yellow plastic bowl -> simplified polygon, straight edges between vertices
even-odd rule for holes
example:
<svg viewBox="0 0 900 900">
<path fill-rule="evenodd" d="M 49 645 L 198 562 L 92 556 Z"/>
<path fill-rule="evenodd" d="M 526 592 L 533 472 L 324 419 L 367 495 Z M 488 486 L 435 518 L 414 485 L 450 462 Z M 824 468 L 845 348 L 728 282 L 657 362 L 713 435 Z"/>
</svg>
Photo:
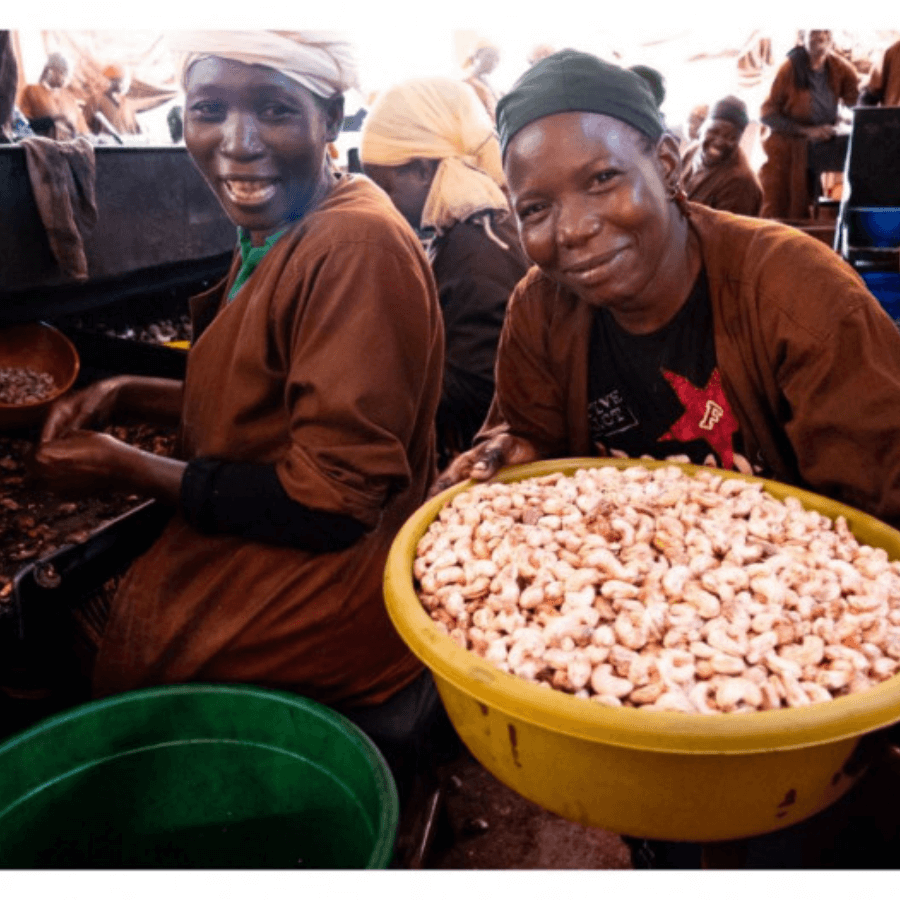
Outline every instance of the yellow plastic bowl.
<svg viewBox="0 0 900 900">
<path fill-rule="evenodd" d="M 430 668 L 451 721 L 471 753 L 504 784 L 543 807 L 573 821 L 637 837 L 705 842 L 740 838 L 773 831 L 799 821 L 829 806 L 856 782 L 881 744 L 879 736 L 862 737 L 900 720 L 900 674 L 867 691 L 806 707 L 741 714 L 700 715 L 629 708 L 609 708 L 508 675 L 440 632 L 415 594 L 412 567 L 418 542 L 445 503 L 473 482 L 457 485 L 427 502 L 406 522 L 392 545 L 385 572 L 385 598 L 394 626 L 415 655 Z M 791 496 L 831 517 L 844 515 L 858 541 L 885 548 L 891 558 L 900 558 L 900 533 L 870 516 L 817 495 L 764 479 L 765 488 L 776 498 Z M 510 482 L 558 471 L 569 474 L 582 467 L 643 465 L 653 469 L 671 462 L 588 458 L 545 461 L 506 469 L 495 480 Z M 713 469 L 724 477 L 746 477 L 737 473 Z M 688 473 L 694 474 L 700 466 L 680 465 Z"/>
</svg>

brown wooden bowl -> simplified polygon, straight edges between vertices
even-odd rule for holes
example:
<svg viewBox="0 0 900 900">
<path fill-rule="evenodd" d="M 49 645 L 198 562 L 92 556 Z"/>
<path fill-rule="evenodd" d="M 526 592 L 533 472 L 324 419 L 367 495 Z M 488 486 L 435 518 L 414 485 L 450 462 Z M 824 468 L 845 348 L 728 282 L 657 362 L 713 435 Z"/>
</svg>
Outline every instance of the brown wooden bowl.
<svg viewBox="0 0 900 900">
<path fill-rule="evenodd" d="M 80 361 L 76 348 L 68 338 L 57 329 L 43 322 L 33 322 L 0 327 L 0 368 L 29 368 L 51 374 L 57 387 L 50 396 L 35 402 L 20 404 L 11 404 L 0 402 L 0 431 L 27 427 L 41 422 L 54 401 L 71 388 L 79 372 Z"/>
</svg>

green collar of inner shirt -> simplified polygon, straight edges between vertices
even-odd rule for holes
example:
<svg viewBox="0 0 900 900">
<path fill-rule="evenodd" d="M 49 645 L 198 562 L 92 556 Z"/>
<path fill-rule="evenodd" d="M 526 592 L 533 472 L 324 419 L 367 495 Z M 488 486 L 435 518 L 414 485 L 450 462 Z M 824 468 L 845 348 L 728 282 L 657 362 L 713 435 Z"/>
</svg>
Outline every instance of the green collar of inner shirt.
<svg viewBox="0 0 900 900">
<path fill-rule="evenodd" d="M 242 226 L 238 226 L 238 240 L 242 263 L 227 300 L 232 300 L 270 249 L 290 226 L 286 226 L 268 237 L 262 246 L 256 247 L 252 246 L 249 231 Z"/>
</svg>

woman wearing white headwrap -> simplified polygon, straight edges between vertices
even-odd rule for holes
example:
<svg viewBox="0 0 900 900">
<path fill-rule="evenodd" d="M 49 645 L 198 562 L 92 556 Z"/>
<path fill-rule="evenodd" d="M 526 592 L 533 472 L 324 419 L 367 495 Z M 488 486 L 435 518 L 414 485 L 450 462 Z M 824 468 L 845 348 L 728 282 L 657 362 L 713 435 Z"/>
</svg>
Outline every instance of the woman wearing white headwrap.
<svg viewBox="0 0 900 900">
<path fill-rule="evenodd" d="M 382 93 L 365 120 L 359 150 L 365 173 L 381 186 L 427 244 L 444 317 L 446 346 L 443 390 L 437 416 L 440 463 L 444 467 L 455 453 L 468 448 L 486 413 L 493 393 L 493 369 L 498 340 L 509 295 L 528 268 L 504 194 L 498 140 L 488 116 L 469 87 L 453 79 L 435 78 L 405 82 Z"/>
<path fill-rule="evenodd" d="M 417 239 L 381 191 L 363 176 L 336 174 L 326 160 L 326 144 L 335 138 L 344 114 L 342 92 L 356 80 L 346 43 L 315 33 L 229 32 L 179 35 L 184 56 L 185 142 L 194 162 L 238 228 L 239 246 L 226 281 L 193 301 L 194 339 L 184 383 L 124 376 L 89 387 L 50 411 L 37 460 L 50 484 L 118 487 L 156 497 L 173 507 L 173 518 L 154 546 L 130 569 L 117 594 L 94 672 L 94 693 L 101 696 L 152 684 L 199 681 L 251 683 L 291 690 L 336 707 L 366 729 L 393 763 L 409 748 L 410 732 L 442 713 L 432 682 L 390 625 L 380 586 L 389 545 L 400 526 L 423 500 L 435 467 L 433 423 L 440 390 L 443 339 L 440 312 L 428 261 Z M 88 429 L 129 410 L 180 421 L 180 459 L 156 458 Z"/>
</svg>

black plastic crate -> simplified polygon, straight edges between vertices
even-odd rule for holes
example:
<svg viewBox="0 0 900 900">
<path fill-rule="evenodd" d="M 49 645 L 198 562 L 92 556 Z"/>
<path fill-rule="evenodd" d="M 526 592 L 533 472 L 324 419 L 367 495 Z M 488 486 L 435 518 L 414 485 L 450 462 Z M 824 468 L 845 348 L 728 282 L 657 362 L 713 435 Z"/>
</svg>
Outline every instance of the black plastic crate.
<svg viewBox="0 0 900 900">
<path fill-rule="evenodd" d="M 84 543 L 67 545 L 21 569 L 14 579 L 12 593 L 0 612 L 0 736 L 13 733 L 52 713 L 89 700 L 92 665 L 104 630 L 115 585 L 136 558 L 146 551 L 159 536 L 171 516 L 171 510 L 151 499 L 97 529 Z"/>
</svg>

